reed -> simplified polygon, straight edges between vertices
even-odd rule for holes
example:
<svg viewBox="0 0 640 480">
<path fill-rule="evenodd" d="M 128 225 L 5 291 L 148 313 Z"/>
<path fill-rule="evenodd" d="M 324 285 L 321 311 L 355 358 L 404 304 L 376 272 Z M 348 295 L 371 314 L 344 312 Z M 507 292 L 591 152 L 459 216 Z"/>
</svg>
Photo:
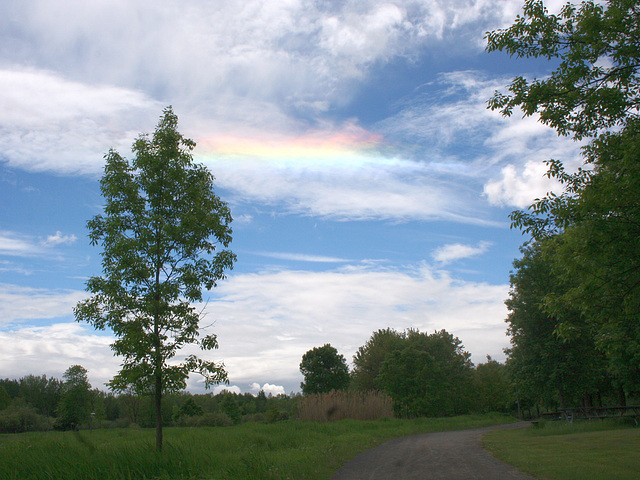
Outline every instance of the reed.
<svg viewBox="0 0 640 480">
<path fill-rule="evenodd" d="M 393 404 L 391 399 L 386 393 L 373 391 L 371 392 L 335 391 L 305 396 L 298 405 L 298 419 L 305 421 L 315 421 L 322 422 L 348 419 L 361 420 L 376 420 L 382 418 L 393 417 Z"/>
</svg>

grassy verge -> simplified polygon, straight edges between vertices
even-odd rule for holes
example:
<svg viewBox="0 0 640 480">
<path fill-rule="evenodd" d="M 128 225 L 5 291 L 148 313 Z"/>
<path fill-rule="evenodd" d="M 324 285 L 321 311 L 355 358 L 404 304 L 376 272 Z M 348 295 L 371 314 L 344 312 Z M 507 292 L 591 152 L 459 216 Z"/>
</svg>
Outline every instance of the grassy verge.
<svg viewBox="0 0 640 480">
<path fill-rule="evenodd" d="M 91 432 L 53 432 L 0 435 L 0 478 L 8 480 L 17 479 L 113 480 L 119 479 L 327 479 L 343 463 L 357 454 L 389 439 L 417 433 L 472 428 L 510 422 L 511 418 L 500 415 L 480 415 L 447 418 L 410 420 L 388 419 L 369 421 L 346 420 L 328 423 L 290 421 L 271 424 L 249 423 L 234 427 L 171 428 L 165 429 L 165 448 L 160 455 L 154 451 L 154 434 L 152 430 L 129 429 L 95 430 Z"/>
<path fill-rule="evenodd" d="M 608 422 L 586 422 L 569 425 L 563 422 L 546 423 L 540 428 L 533 428 L 491 432 L 483 438 L 484 446 L 501 460 L 541 479 L 566 480 L 584 480 L 637 479 L 640 471 L 640 428 L 632 428 L 627 424 L 610 421 Z"/>
</svg>

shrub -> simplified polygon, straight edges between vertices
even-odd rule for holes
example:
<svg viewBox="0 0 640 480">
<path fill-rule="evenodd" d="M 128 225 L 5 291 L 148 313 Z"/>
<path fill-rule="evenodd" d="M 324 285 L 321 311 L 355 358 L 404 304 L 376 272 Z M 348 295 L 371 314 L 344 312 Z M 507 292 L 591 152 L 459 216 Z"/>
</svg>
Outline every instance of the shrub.
<svg viewBox="0 0 640 480">
<path fill-rule="evenodd" d="M 18 433 L 30 431 L 44 431 L 53 429 L 53 419 L 49 417 L 44 416 L 37 413 L 36 409 L 29 405 L 20 405 L 10 407 L 0 411 L 0 433 Z"/>
<path fill-rule="evenodd" d="M 181 417 L 178 422 L 178 426 L 193 427 L 209 427 L 230 426 L 234 424 L 234 422 L 229 416 L 224 413 L 205 413 L 202 415 L 198 415 L 185 417 Z"/>
</svg>

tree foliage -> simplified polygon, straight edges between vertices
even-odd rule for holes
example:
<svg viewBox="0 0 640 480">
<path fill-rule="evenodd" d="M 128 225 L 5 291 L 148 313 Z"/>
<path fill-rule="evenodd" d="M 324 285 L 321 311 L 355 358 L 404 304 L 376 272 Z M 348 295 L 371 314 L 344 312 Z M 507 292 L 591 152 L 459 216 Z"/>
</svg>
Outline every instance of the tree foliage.
<svg viewBox="0 0 640 480">
<path fill-rule="evenodd" d="M 357 351 L 353 358 L 352 383 L 355 388 L 362 391 L 375 390 L 382 390 L 379 378 L 380 369 L 388 353 L 401 347 L 404 335 L 392 329 L 388 328 L 378 330 L 372 334 L 369 340 L 362 346 Z"/>
<path fill-rule="evenodd" d="M 500 412 L 511 413 L 515 400 L 515 393 L 512 387 L 512 383 L 505 364 L 498 362 L 487 355 L 487 362 L 476 366 L 472 385 L 475 407 L 478 412 Z"/>
<path fill-rule="evenodd" d="M 555 274 L 548 256 L 550 245 L 545 249 L 539 242 L 521 248 L 522 258 L 514 262 L 515 270 L 512 274 L 510 295 L 506 303 L 509 310 L 507 321 L 512 347 L 508 350 L 509 358 L 507 364 L 521 398 L 527 398 L 534 403 L 549 406 L 558 405 L 565 407 L 578 405 L 592 396 L 597 395 L 607 383 L 605 356 L 596 350 L 592 332 L 580 311 L 574 308 L 565 309 L 553 315 L 545 307 L 546 300 L 567 291 L 566 281 Z M 561 338 L 559 331 L 561 324 L 572 330 L 571 338 Z"/>
<path fill-rule="evenodd" d="M 460 340 L 444 330 L 429 334 L 411 329 L 401 332 L 389 329 L 375 331 L 366 344 L 359 349 L 354 356 L 353 385 L 356 389 L 365 391 L 373 389 L 387 392 L 394 401 L 394 409 L 399 416 L 430 416 L 460 414 L 471 410 L 470 391 L 473 372 L 469 353 L 464 350 Z"/>
<path fill-rule="evenodd" d="M 408 329 L 402 337 L 402 346 L 392 351 L 386 356 L 380 368 L 379 379 L 384 391 L 388 393 L 394 401 L 394 409 L 399 416 L 437 416 L 461 414 L 469 411 L 469 384 L 471 377 L 471 367 L 470 354 L 464 350 L 460 340 L 444 330 L 428 334 Z"/>
<path fill-rule="evenodd" d="M 300 370 L 304 377 L 304 381 L 300 384 L 303 394 L 325 393 L 334 390 L 343 390 L 348 387 L 350 378 L 348 368 L 344 356 L 338 353 L 338 351 L 328 343 L 321 347 L 316 347 L 306 352 L 303 356 L 300 365 Z"/>
<path fill-rule="evenodd" d="M 88 380 L 86 369 L 80 365 L 73 365 L 66 370 L 63 376 L 64 381 L 62 385 L 62 390 L 59 404 L 57 410 L 58 418 L 57 427 L 64 430 L 73 429 L 77 429 L 79 425 L 89 420 L 91 412 L 91 386 Z"/>
<path fill-rule="evenodd" d="M 558 66 L 548 78 L 529 81 L 521 76 L 515 78 L 509 86 L 507 95 L 497 91 L 489 103 L 490 108 L 499 110 L 509 117 L 517 106 L 527 116 L 539 113 L 541 122 L 554 128 L 562 135 L 570 135 L 577 139 L 593 137 L 604 131 L 625 125 L 630 118 L 638 118 L 640 103 L 639 78 L 638 73 L 640 54 L 640 7 L 636 0 L 609 0 L 606 5 L 589 1 L 582 2 L 579 8 L 567 3 L 557 15 L 550 14 L 541 0 L 525 0 L 524 11 L 509 28 L 487 33 L 488 51 L 504 51 L 518 57 L 541 57 L 559 60 Z"/>
<path fill-rule="evenodd" d="M 182 362 L 169 362 L 185 344 L 198 344 L 204 351 L 218 347 L 215 334 L 200 338 L 199 322 L 201 317 L 192 303 L 202 301 L 202 288 L 212 289 L 233 265 L 236 256 L 226 248 L 231 241 L 231 216 L 228 206 L 213 192 L 213 175 L 202 165 L 194 164 L 191 152 L 195 146 L 194 141 L 184 138 L 177 130 L 177 117 L 169 106 L 164 112 L 152 137 L 141 135 L 133 144 L 134 159 L 130 162 L 113 150 L 108 152 L 101 188 L 105 202 L 104 213 L 87 222 L 92 245 L 102 245 L 102 276 L 89 278 L 87 289 L 93 296 L 77 305 L 75 312 L 76 320 L 87 322 L 99 329 L 111 329 L 116 337 L 111 349 L 123 359 L 122 368 L 109 384 L 114 390 L 123 391 L 133 387 L 135 391 L 153 392 L 156 400 L 158 450 L 162 445 L 162 425 L 161 400 L 163 393 L 183 389 L 190 371 L 203 374 L 207 386 L 226 381 L 226 373 L 222 365 L 190 355 Z"/>
<path fill-rule="evenodd" d="M 640 389 L 640 262 L 637 255 L 640 230 L 640 174 L 638 158 L 640 151 L 640 24 L 640 6 L 636 0 L 612 0 L 606 3 L 582 2 L 578 8 L 567 3 L 558 15 L 550 15 L 540 0 L 526 0 L 523 13 L 510 28 L 487 34 L 488 50 L 502 50 L 519 57 L 544 57 L 557 61 L 558 65 L 550 77 L 529 81 L 519 76 L 509 85 L 507 94 L 496 92 L 488 106 L 510 116 L 519 107 L 525 115 L 539 114 L 540 121 L 577 140 L 588 140 L 583 149 L 584 166 L 574 172 L 567 172 L 561 160 L 548 160 L 548 176 L 559 180 L 565 189 L 561 194 L 550 193 L 534 202 L 527 210 L 512 212 L 512 224 L 541 244 L 550 274 L 557 279 L 556 290 L 539 295 L 541 311 L 555 322 L 553 332 L 562 342 L 576 342 L 590 334 L 594 348 L 605 354 L 609 373 L 630 391 Z"/>
</svg>

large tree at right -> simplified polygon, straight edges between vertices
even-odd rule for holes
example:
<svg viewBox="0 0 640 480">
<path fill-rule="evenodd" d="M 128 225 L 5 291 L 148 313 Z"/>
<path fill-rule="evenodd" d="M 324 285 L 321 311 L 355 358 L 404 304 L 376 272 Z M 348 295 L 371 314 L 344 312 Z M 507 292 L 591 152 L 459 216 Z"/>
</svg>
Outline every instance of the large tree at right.
<svg viewBox="0 0 640 480">
<path fill-rule="evenodd" d="M 527 0 L 523 12 L 510 28 L 487 33 L 488 51 L 503 51 L 518 57 L 542 57 L 558 62 L 555 71 L 547 78 L 530 80 L 517 76 L 509 86 L 507 93 L 496 92 L 488 106 L 510 116 L 518 109 L 526 116 L 537 114 L 541 122 L 555 128 L 559 134 L 584 141 L 584 167 L 575 172 L 566 171 L 561 159 L 548 160 L 548 176 L 560 180 L 566 189 L 560 194 L 549 194 L 537 200 L 525 211 L 516 211 L 511 216 L 512 224 L 543 244 L 550 270 L 568 287 L 541 300 L 545 312 L 559 319 L 568 318 L 561 314 L 573 308 L 581 313 L 581 328 L 576 328 L 572 321 L 560 321 L 553 333 L 561 339 L 571 340 L 588 330 L 597 348 L 606 355 L 610 372 L 630 391 L 640 389 L 640 174 L 638 163 L 640 147 L 640 6 L 637 0 L 612 0 L 604 4 L 587 1 L 577 6 L 566 4 L 558 15 L 550 14 L 540 0 Z"/>
</svg>

